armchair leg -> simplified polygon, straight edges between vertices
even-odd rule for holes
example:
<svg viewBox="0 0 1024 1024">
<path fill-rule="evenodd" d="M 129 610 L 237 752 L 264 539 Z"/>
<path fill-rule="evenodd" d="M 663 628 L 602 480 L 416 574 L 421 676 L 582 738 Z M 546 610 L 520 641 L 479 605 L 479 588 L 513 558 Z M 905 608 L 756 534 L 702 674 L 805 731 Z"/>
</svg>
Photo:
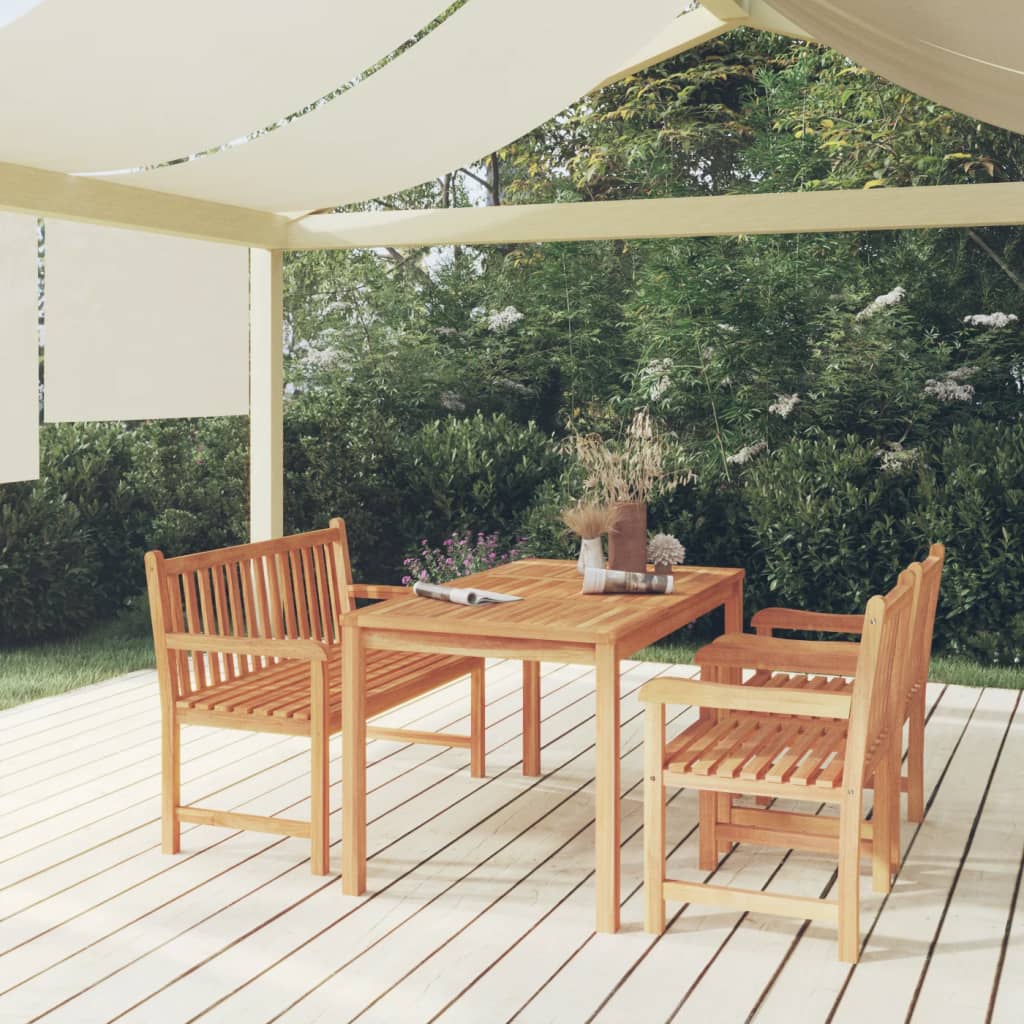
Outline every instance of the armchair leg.
<svg viewBox="0 0 1024 1024">
<path fill-rule="evenodd" d="M 898 799 L 898 791 L 893 794 L 893 773 L 891 746 L 890 750 L 876 765 L 874 779 L 874 805 L 872 821 L 872 886 L 874 891 L 880 893 L 889 893 L 891 886 L 891 841 L 893 810 L 893 801 Z"/>
<path fill-rule="evenodd" d="M 665 707 L 661 704 L 648 704 L 645 711 L 644 777 L 644 923 L 646 932 L 660 935 L 665 929 L 665 903 L 663 889 L 665 870 L 665 793 L 663 773 L 665 738 Z"/>
<path fill-rule="evenodd" d="M 713 871 L 718 865 L 719 860 L 717 834 L 717 805 L 718 793 L 702 791 L 699 794 L 699 868 L 704 871 Z"/>
<path fill-rule="evenodd" d="M 161 849 L 164 854 L 176 854 L 180 852 L 180 821 L 178 815 L 178 808 L 181 802 L 180 795 L 180 726 L 173 711 L 164 712 L 162 726 L 162 836 Z"/>
<path fill-rule="evenodd" d="M 859 958 L 860 935 L 859 930 L 859 862 L 861 811 L 861 796 L 860 791 L 844 800 L 840 807 L 840 822 L 838 884 L 838 957 L 841 962 L 856 963 Z"/>
<path fill-rule="evenodd" d="M 471 672 L 471 777 L 481 778 L 486 775 L 486 716 L 485 693 L 485 663 L 481 660 Z"/>
<path fill-rule="evenodd" d="M 907 815 L 909 821 L 917 823 L 923 821 L 924 811 L 924 794 L 923 790 L 924 758 L 925 703 L 926 699 L 925 688 L 922 684 L 919 692 L 912 696 L 909 714 L 909 722 L 907 768 L 908 788 Z"/>
<path fill-rule="evenodd" d="M 734 796 L 728 793 L 718 793 L 717 799 L 716 824 L 729 824 L 732 820 L 732 808 Z M 728 840 L 722 840 L 718 842 L 718 854 L 725 854 L 730 852 L 734 844 Z"/>
</svg>

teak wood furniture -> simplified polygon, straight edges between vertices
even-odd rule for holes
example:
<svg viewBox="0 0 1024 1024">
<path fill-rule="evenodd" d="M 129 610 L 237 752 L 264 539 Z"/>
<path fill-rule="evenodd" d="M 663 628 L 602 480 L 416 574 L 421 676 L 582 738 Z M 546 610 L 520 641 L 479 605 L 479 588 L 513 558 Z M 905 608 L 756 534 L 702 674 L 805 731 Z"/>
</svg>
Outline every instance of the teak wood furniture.
<svg viewBox="0 0 1024 1024">
<path fill-rule="evenodd" d="M 695 663 L 733 669 L 744 668 L 756 670 L 746 685 L 795 688 L 845 690 L 856 663 L 856 643 L 807 641 L 773 637 L 773 630 L 860 634 L 864 618 L 854 615 L 833 614 L 781 608 L 764 608 L 750 619 L 758 634 L 723 635 L 696 653 Z M 921 574 L 921 590 L 915 595 L 914 624 L 903 720 L 909 723 L 906 772 L 901 779 L 901 789 L 907 791 L 907 820 L 920 823 L 924 814 L 923 775 L 926 682 L 929 669 L 935 619 L 945 553 L 943 544 L 931 544 L 928 555 L 918 564 Z"/>
<path fill-rule="evenodd" d="M 593 665 L 596 671 L 596 918 L 598 931 L 614 932 L 619 926 L 620 856 L 619 661 L 723 604 L 727 631 L 742 628 L 743 570 L 688 567 L 674 569 L 676 593 L 669 595 L 582 595 L 575 563 L 524 559 L 460 580 L 460 585 L 481 587 L 524 597 L 520 602 L 470 607 L 419 598 L 361 609 L 343 617 L 343 716 L 347 727 L 343 750 L 343 890 L 359 896 L 366 888 L 365 741 L 360 732 L 368 710 L 369 691 L 354 683 L 363 677 L 364 665 L 379 651 L 428 652 L 437 655 L 470 654 L 523 660 L 524 703 L 523 773 L 540 774 L 540 660 Z"/>
<path fill-rule="evenodd" d="M 655 934 L 665 930 L 665 898 L 832 922 L 838 926 L 839 959 L 854 964 L 859 956 L 859 873 L 864 831 L 863 796 L 868 779 L 874 779 L 875 799 L 869 846 L 875 889 L 888 892 L 893 874 L 893 830 L 898 827 L 899 744 L 909 681 L 915 596 L 921 592 L 921 566 L 916 563 L 887 595 L 869 600 L 863 621 L 852 686 L 843 688 L 772 688 L 721 683 L 715 669 L 705 669 L 700 682 L 662 677 L 645 684 L 639 696 L 645 704 L 645 928 Z M 718 865 L 719 843 L 739 841 L 837 853 L 839 862 L 838 898 L 835 902 L 670 879 L 665 874 L 665 785 L 698 789 L 701 813 L 700 866 L 706 870 Z M 733 807 L 732 795 L 747 794 L 839 805 L 838 819 L 809 814 Z M 666 745 L 665 704 L 690 704 L 718 712 L 701 718 Z"/>
<path fill-rule="evenodd" d="M 168 559 L 158 551 L 148 552 L 145 560 L 162 710 L 162 848 L 165 853 L 179 853 L 182 821 L 310 838 L 312 873 L 327 874 L 329 864 L 328 804 L 329 778 L 328 738 L 343 729 L 341 678 L 342 658 L 340 616 L 355 609 L 357 598 L 397 603 L 414 600 L 407 588 L 353 584 L 344 521 L 333 518 L 328 529 Z M 184 724 L 308 736 L 311 742 L 311 819 L 307 821 L 253 815 L 180 804 L 180 726 Z M 361 714 L 371 718 L 467 674 L 471 680 L 471 736 L 366 728 L 362 717 L 357 732 L 362 744 L 366 733 L 384 738 L 470 748 L 472 775 L 485 774 L 484 661 L 456 653 L 428 655 L 376 652 L 361 661 L 357 676 Z"/>
</svg>

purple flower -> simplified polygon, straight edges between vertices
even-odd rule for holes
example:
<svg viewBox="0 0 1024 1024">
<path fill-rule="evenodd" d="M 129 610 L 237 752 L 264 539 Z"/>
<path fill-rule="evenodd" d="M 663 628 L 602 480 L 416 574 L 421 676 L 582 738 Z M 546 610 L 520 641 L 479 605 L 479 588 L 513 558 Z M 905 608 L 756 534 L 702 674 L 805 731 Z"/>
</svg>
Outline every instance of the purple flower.
<svg viewBox="0 0 1024 1024">
<path fill-rule="evenodd" d="M 425 570 L 421 570 L 420 575 L 419 573 L 420 580 L 427 580 L 428 576 L 428 572 Z"/>
<path fill-rule="evenodd" d="M 445 565 L 453 565 L 454 563 L 452 558 L 448 556 L 445 560 Z"/>
<path fill-rule="evenodd" d="M 404 575 L 401 580 L 402 585 L 408 585 L 411 581 L 411 577 L 407 575 Z"/>
</svg>

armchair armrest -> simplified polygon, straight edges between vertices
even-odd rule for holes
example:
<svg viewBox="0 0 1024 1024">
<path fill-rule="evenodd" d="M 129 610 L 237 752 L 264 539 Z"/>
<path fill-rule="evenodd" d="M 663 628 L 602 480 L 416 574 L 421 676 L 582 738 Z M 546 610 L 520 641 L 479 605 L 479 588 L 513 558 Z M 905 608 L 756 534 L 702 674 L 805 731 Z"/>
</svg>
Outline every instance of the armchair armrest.
<svg viewBox="0 0 1024 1024">
<path fill-rule="evenodd" d="M 703 682 L 666 676 L 653 679 L 641 687 L 638 699 L 649 704 L 681 704 L 709 708 L 842 719 L 850 717 L 851 695 L 798 689 L 751 687 L 713 682 Z"/>
<path fill-rule="evenodd" d="M 731 668 L 764 669 L 787 672 L 851 676 L 855 674 L 860 644 L 850 641 L 810 641 L 738 633 L 724 635 L 698 650 L 694 658 L 695 664 Z"/>
<path fill-rule="evenodd" d="M 751 618 L 751 623 L 761 635 L 764 629 L 770 637 L 772 629 L 813 631 L 861 634 L 863 630 L 863 615 L 850 615 L 814 612 L 776 607 L 761 609 Z"/>
<path fill-rule="evenodd" d="M 411 588 L 402 586 L 369 584 L 348 584 L 346 588 L 351 597 L 375 600 L 381 600 L 414 596 Z"/>
<path fill-rule="evenodd" d="M 216 653 L 260 656 L 323 662 L 328 660 L 328 645 L 311 639 L 280 639 L 225 637 L 199 633 L 170 633 L 165 636 L 167 647 L 172 650 L 197 651 Z"/>
</svg>

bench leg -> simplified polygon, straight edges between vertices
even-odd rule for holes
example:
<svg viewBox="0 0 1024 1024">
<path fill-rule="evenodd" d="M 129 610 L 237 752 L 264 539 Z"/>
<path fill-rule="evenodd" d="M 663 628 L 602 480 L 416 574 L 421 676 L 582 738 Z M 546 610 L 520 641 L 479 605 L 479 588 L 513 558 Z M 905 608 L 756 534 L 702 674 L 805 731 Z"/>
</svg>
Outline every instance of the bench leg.
<svg viewBox="0 0 1024 1024">
<path fill-rule="evenodd" d="M 329 868 L 329 740 L 327 729 L 326 687 L 322 663 L 313 663 L 311 670 L 312 684 L 311 729 L 311 870 L 314 875 L 327 875 Z"/>
<path fill-rule="evenodd" d="M 540 727 L 541 715 L 540 664 L 535 661 L 522 661 L 523 681 L 523 766 L 522 771 L 524 776 L 539 776 L 541 772 L 540 739 Z"/>
<path fill-rule="evenodd" d="M 485 663 L 481 660 L 471 673 L 471 777 L 480 778 L 486 776 L 486 717 L 485 694 Z"/>
<path fill-rule="evenodd" d="M 162 852 L 166 854 L 175 854 L 180 852 L 180 822 L 178 816 L 178 808 L 180 804 L 180 726 L 173 711 L 164 711 L 162 725 Z"/>
</svg>

